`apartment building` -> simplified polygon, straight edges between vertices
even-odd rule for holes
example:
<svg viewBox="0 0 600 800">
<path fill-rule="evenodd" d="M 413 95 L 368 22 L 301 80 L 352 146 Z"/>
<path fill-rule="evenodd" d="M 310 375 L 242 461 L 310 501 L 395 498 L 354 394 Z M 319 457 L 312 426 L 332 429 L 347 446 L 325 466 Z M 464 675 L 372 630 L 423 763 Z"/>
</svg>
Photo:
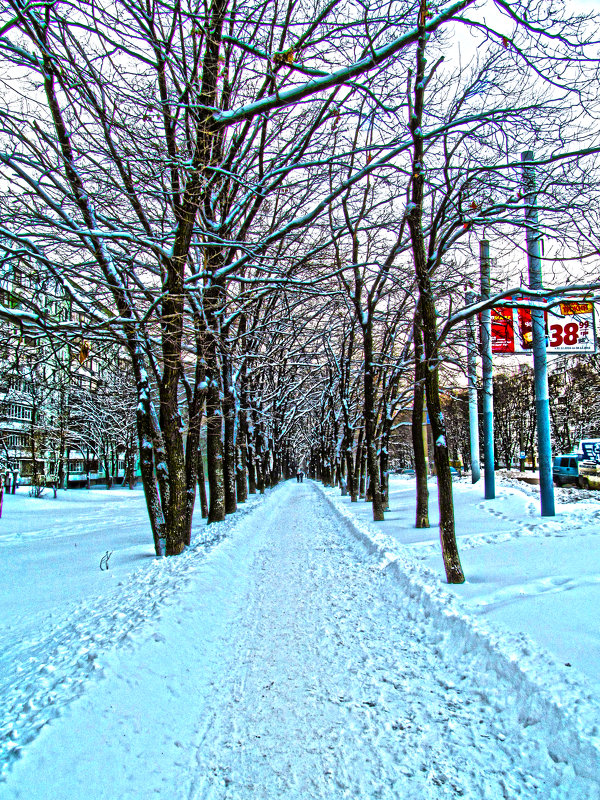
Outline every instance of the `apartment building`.
<svg viewBox="0 0 600 800">
<path fill-rule="evenodd" d="M 101 483 L 110 485 L 126 479 L 131 483 L 139 475 L 135 429 L 135 396 L 129 376 L 128 366 L 113 343 L 98 343 L 94 347 L 83 335 L 61 339 L 27 333 L 5 321 L 0 321 L 0 474 L 11 476 L 26 484 L 56 483 L 75 488 Z M 0 304 L 8 309 L 45 309 L 56 318 L 78 321 L 62 288 L 57 282 L 37 272 L 23 269 L 21 263 L 6 248 L 0 256 Z"/>
</svg>

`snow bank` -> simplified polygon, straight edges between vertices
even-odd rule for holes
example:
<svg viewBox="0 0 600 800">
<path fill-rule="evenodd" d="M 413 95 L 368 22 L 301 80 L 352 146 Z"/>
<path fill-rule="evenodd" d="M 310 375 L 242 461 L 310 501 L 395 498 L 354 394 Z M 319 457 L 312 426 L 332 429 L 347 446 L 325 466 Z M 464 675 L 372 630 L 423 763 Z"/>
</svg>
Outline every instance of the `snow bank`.
<svg viewBox="0 0 600 800">
<path fill-rule="evenodd" d="M 401 592 L 399 599 L 403 612 L 416 621 L 425 619 L 438 628 L 440 654 L 448 650 L 454 654 L 467 653 L 481 665 L 481 699 L 493 706 L 498 698 L 498 679 L 509 682 L 514 688 L 514 701 L 519 722 L 525 727 L 531 727 L 544 742 L 553 761 L 569 763 L 577 775 L 597 781 L 600 770 L 600 705 L 595 694 L 582 677 L 571 671 L 524 634 L 514 634 L 464 612 L 458 599 L 451 595 L 434 572 L 422 564 L 398 541 L 381 533 L 375 526 L 356 517 L 351 506 L 342 500 L 337 490 L 321 489 L 351 531 L 380 562 L 379 568 L 387 573 Z"/>
</svg>

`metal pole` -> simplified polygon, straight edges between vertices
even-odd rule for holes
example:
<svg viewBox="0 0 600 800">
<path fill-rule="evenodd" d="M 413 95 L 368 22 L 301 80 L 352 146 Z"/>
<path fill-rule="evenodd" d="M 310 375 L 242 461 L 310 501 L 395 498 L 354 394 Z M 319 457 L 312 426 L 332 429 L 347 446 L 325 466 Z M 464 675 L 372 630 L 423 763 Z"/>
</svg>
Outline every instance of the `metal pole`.
<svg viewBox="0 0 600 800">
<path fill-rule="evenodd" d="M 552 478 L 552 464 L 548 384 L 547 369 L 546 340 L 544 313 L 542 309 L 532 311 L 533 355 L 538 443 L 538 456 L 540 483 L 541 516 L 555 516 L 554 490 Z M 526 238 L 528 258 L 529 288 L 536 289 L 543 289 L 540 246 L 540 235 L 538 221 L 535 173 L 533 162 L 534 155 L 532 151 L 526 151 L 521 154 L 525 207 Z"/>
<path fill-rule="evenodd" d="M 425 402 L 423 410 L 422 425 L 422 434 L 424 451 L 424 455 L 427 473 L 429 476 L 430 472 L 430 466 L 428 452 L 428 443 L 429 437 L 428 433 L 429 419 L 427 410 Z"/>
<path fill-rule="evenodd" d="M 484 477 L 484 499 L 495 499 L 494 427 L 493 422 L 493 391 L 492 368 L 491 315 L 491 310 L 487 309 L 481 313 L 482 384 L 483 429 Z M 489 241 L 483 239 L 480 243 L 480 273 L 481 299 L 484 300 L 490 297 L 490 258 Z"/>
<path fill-rule="evenodd" d="M 472 483 L 477 483 L 480 479 L 479 442 L 478 401 L 477 394 L 477 348 L 475 336 L 475 319 L 471 316 L 467 321 L 467 353 L 468 375 L 469 430 L 470 438 L 470 460 Z M 468 306 L 476 300 L 476 295 L 470 286 L 465 293 L 465 301 Z"/>
</svg>

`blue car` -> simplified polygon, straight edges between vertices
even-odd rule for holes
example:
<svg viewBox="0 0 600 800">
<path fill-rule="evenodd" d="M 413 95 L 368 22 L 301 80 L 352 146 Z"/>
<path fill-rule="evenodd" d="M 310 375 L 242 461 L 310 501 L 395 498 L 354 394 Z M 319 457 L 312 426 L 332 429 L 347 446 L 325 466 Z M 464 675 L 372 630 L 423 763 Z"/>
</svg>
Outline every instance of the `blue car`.
<svg viewBox="0 0 600 800">
<path fill-rule="evenodd" d="M 579 484 L 579 464 L 581 457 L 577 454 L 569 454 L 567 455 L 559 455 L 554 458 L 552 472 L 555 485 L 561 486 L 567 483 Z"/>
</svg>

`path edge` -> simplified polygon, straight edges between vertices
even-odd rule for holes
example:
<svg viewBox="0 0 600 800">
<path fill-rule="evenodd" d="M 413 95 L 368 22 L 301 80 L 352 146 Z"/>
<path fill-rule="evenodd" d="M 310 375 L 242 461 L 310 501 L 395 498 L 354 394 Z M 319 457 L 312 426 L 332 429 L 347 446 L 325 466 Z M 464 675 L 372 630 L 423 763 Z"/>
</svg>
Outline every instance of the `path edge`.
<svg viewBox="0 0 600 800">
<path fill-rule="evenodd" d="M 459 599 L 448 594 L 435 572 L 417 562 L 401 544 L 386 534 L 374 524 L 357 519 L 342 500 L 336 489 L 327 489 L 313 480 L 314 485 L 349 531 L 379 563 L 379 569 L 385 569 L 413 607 L 410 612 L 439 620 L 442 635 L 451 639 L 455 654 L 468 651 L 470 657 L 476 656 L 482 666 L 482 673 L 491 670 L 514 687 L 519 721 L 525 728 L 541 722 L 546 730 L 545 743 L 551 760 L 570 764 L 577 776 L 599 783 L 600 775 L 600 703 L 584 675 L 565 666 L 554 656 L 525 634 L 515 634 L 494 623 L 476 618 L 462 608 Z"/>
</svg>

